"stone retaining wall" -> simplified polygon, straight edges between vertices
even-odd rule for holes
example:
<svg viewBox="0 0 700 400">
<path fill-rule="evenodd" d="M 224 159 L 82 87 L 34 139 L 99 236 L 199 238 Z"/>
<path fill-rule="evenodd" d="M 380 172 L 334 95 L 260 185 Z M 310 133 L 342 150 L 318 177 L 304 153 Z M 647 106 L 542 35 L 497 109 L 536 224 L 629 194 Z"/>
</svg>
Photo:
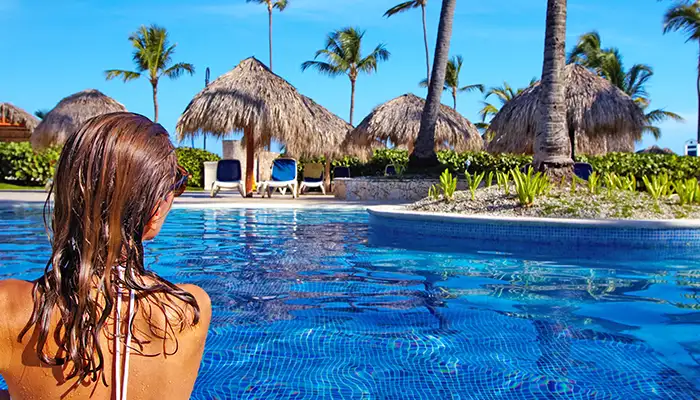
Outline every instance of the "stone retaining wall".
<svg viewBox="0 0 700 400">
<path fill-rule="evenodd" d="M 345 200 L 358 201 L 403 201 L 410 202 L 417 201 L 426 197 L 431 186 L 440 182 L 438 179 L 400 178 L 370 177 L 361 177 L 359 178 L 339 178 L 334 180 L 334 193 L 336 198 Z M 458 181 L 458 190 L 466 190 L 466 184 L 462 181 Z"/>
</svg>

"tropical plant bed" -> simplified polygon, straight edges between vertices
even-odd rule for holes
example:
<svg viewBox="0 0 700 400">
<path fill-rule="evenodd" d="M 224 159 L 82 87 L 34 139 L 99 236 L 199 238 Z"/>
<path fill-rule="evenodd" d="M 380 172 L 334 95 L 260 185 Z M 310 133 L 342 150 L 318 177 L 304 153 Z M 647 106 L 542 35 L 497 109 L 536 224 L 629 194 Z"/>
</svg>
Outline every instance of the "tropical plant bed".
<svg viewBox="0 0 700 400">
<path fill-rule="evenodd" d="M 408 206 L 408 210 L 429 212 L 454 213 L 476 215 L 507 216 L 584 219 L 626 219 L 649 220 L 676 219 L 700 219 L 700 204 L 678 205 L 678 196 L 674 195 L 656 200 L 646 192 L 618 191 L 607 192 L 604 188 L 597 194 L 591 193 L 582 185 L 573 194 L 568 186 L 563 187 L 553 186 L 549 192 L 537 198 L 534 203 L 527 206 L 522 206 L 516 194 L 507 194 L 498 186 L 494 185 L 489 187 L 482 187 L 474 192 L 474 200 L 470 191 L 456 191 L 452 201 L 446 201 L 442 198 L 436 199 L 429 197 Z"/>
</svg>

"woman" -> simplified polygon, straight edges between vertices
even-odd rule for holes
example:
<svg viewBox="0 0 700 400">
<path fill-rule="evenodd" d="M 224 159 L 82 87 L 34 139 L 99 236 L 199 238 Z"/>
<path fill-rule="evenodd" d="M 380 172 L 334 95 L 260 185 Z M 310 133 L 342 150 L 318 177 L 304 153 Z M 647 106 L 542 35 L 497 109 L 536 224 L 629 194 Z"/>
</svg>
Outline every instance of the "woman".
<svg viewBox="0 0 700 400">
<path fill-rule="evenodd" d="M 142 116 L 130 113 L 112 113 L 91 119 L 65 143 L 57 168 L 54 187 L 54 207 L 51 220 L 52 253 L 43 276 L 34 282 L 10 280 L 0 282 L 0 373 L 7 382 L 11 399 L 125 399 L 184 399 L 190 397 L 200 363 L 211 315 L 210 299 L 201 288 L 191 285 L 175 285 L 144 268 L 144 243 L 158 234 L 176 196 L 184 192 L 187 176 L 178 166 L 174 149 L 164 128 Z"/>
</svg>

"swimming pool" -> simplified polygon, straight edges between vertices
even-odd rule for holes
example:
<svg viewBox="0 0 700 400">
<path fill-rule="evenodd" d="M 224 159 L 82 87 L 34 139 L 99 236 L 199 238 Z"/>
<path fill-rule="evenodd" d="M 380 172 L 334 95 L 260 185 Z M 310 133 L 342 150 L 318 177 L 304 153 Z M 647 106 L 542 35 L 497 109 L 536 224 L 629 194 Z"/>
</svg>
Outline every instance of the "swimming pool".
<svg viewBox="0 0 700 400">
<path fill-rule="evenodd" d="M 565 251 L 550 257 L 533 247 L 512 252 L 453 251 L 459 243 L 420 241 L 420 251 L 382 244 L 382 232 L 369 232 L 365 211 L 331 210 L 259 210 L 174 209 L 159 237 L 148 245 L 148 265 L 173 281 L 197 283 L 209 292 L 214 308 L 211 329 L 193 398 L 298 399 L 431 399 L 612 398 L 637 399 L 657 398 L 694 399 L 700 395 L 700 258 L 689 256 L 655 259 L 597 249 L 567 257 Z M 0 278 L 32 279 L 42 271 L 49 249 L 38 208 L 1 206 L 0 211 Z"/>
</svg>

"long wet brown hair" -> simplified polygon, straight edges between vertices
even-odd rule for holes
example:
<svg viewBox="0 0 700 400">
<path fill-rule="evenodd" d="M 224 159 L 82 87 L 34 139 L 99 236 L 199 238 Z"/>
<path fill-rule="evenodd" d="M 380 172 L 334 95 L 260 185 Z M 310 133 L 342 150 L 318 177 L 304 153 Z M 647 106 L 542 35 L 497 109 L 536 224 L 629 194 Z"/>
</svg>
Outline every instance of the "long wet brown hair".
<svg viewBox="0 0 700 400">
<path fill-rule="evenodd" d="M 35 283 L 33 293 L 34 305 L 32 316 L 19 336 L 19 341 L 32 327 L 37 338 L 36 351 L 40 360 L 50 366 L 65 365 L 68 379 L 78 377 L 81 383 L 88 377 L 95 383 L 104 367 L 104 358 L 101 340 L 105 323 L 113 320 L 113 311 L 120 286 L 125 291 L 132 289 L 136 292 L 136 310 L 148 317 L 161 310 L 165 318 L 165 329 L 151 325 L 148 332 L 134 332 L 133 325 L 128 327 L 132 332 L 137 350 L 154 337 L 163 339 L 163 350 L 167 353 L 165 340 L 173 340 L 177 351 L 175 332 L 197 324 L 199 320 L 199 306 L 192 295 L 144 268 L 143 232 L 157 209 L 173 190 L 177 174 L 177 159 L 166 129 L 143 116 L 131 113 L 113 113 L 96 117 L 86 122 L 65 144 L 57 166 L 53 188 L 54 204 L 52 214 L 47 202 L 45 217 L 53 251 L 43 274 Z M 56 354 L 47 354 L 47 341 L 52 334 L 58 348 Z M 55 329 L 50 327 L 57 312 L 60 318 Z M 124 268 L 123 280 L 117 272 L 117 265 Z"/>
</svg>

